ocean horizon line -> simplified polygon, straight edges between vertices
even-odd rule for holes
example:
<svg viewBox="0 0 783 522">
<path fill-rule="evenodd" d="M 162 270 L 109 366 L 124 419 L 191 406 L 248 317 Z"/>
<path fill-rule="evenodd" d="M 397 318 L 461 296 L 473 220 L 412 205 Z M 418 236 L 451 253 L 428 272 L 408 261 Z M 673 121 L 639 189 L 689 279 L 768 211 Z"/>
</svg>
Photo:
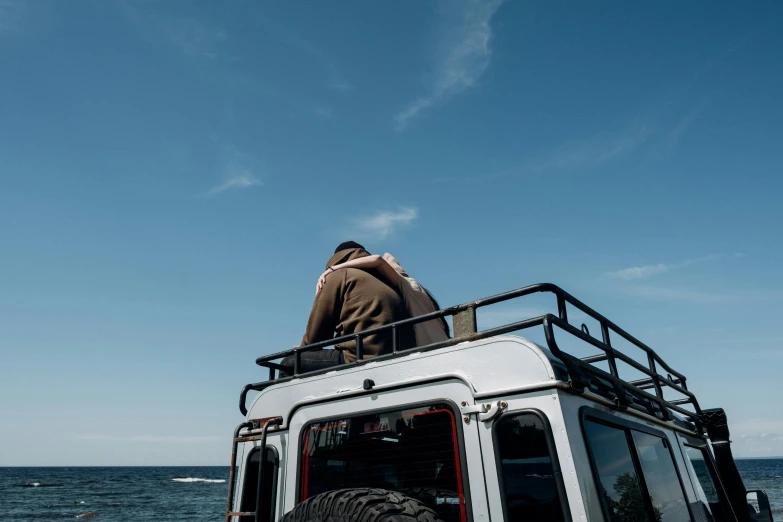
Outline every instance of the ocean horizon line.
<svg viewBox="0 0 783 522">
<path fill-rule="evenodd" d="M 222 465 L 208 464 L 210 465 L 194 464 L 162 464 L 160 465 L 27 465 L 13 465 L 9 466 L 5 465 L 0 465 L 0 469 L 37 468 L 91 468 L 95 469 L 106 468 L 230 468 L 229 464 Z M 762 457 L 733 457 L 737 460 L 783 460 L 783 456 L 764 456 Z"/>
</svg>

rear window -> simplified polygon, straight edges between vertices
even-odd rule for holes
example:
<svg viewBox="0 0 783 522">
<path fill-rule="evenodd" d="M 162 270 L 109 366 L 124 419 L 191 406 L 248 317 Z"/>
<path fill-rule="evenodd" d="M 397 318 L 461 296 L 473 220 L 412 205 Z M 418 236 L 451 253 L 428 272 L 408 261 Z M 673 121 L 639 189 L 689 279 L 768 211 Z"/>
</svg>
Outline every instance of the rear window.
<svg viewBox="0 0 783 522">
<path fill-rule="evenodd" d="M 459 450 L 457 422 L 452 410 L 446 403 L 428 406 L 375 413 L 315 423 L 306 427 L 302 440 L 302 464 L 300 490 L 301 500 L 332 490 L 347 488 L 373 487 L 399 491 L 421 501 L 436 511 L 445 522 L 463 522 L 467 520 Z"/>
</svg>

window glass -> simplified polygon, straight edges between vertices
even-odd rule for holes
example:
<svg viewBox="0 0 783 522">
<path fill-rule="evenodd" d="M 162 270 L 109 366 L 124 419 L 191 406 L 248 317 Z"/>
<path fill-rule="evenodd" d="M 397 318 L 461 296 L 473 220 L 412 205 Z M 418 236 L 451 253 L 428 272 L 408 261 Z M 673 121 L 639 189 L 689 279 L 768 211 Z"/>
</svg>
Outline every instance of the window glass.
<svg viewBox="0 0 783 522">
<path fill-rule="evenodd" d="M 306 428 L 304 433 L 300 496 L 302 500 L 327 491 L 344 488 L 374 487 L 398 491 L 420 500 L 435 510 L 445 522 L 466 521 L 466 514 L 455 415 L 445 403 L 432 406 L 364 415 L 317 423 Z"/>
<path fill-rule="evenodd" d="M 526 413 L 503 417 L 496 427 L 505 506 L 507 520 L 536 522 L 541 521 L 563 521 L 563 513 L 558 493 L 556 480 L 546 438 L 545 426 L 537 415 Z"/>
<path fill-rule="evenodd" d="M 709 504 L 703 507 L 716 521 L 721 522 L 729 519 L 721 502 L 708 462 L 703 450 L 689 446 L 685 446 L 685 452 L 688 459 L 695 474 L 694 484 L 699 494 L 700 498 L 705 500 Z"/>
<path fill-rule="evenodd" d="M 659 437 L 631 429 L 632 436 L 635 444 L 646 486 L 652 502 L 655 520 L 662 522 L 690 522 L 691 518 L 683 491 L 667 441 Z"/>
<path fill-rule="evenodd" d="M 272 446 L 266 446 L 266 460 L 264 468 L 264 473 L 262 499 L 267 499 L 260 521 L 273 521 L 277 485 L 276 480 L 278 472 L 278 461 L 276 452 Z M 240 511 L 247 512 L 256 512 L 256 499 L 259 483 L 259 468 L 261 452 L 259 447 L 250 451 L 245 471 L 241 506 Z M 240 517 L 241 522 L 252 522 L 256 518 L 252 516 Z"/>
<path fill-rule="evenodd" d="M 585 424 L 585 430 L 600 483 L 597 487 L 606 507 L 607 517 L 611 522 L 640 522 L 649 521 L 648 515 L 642 494 L 641 486 L 635 468 L 631 451 L 625 430 L 611 427 L 587 420 Z"/>
</svg>

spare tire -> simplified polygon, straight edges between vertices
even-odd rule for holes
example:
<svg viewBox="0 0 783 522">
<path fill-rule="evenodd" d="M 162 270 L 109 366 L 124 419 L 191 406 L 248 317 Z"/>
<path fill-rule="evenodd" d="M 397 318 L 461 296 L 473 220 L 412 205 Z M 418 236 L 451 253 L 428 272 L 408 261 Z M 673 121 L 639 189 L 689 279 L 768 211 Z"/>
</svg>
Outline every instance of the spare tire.
<svg viewBox="0 0 783 522">
<path fill-rule="evenodd" d="M 402 493 L 421 502 L 426 506 L 431 508 L 442 516 L 452 517 L 459 519 L 461 507 L 460 497 L 457 492 L 433 488 L 418 487 L 409 489 L 402 490 Z"/>
<path fill-rule="evenodd" d="M 372 488 L 344 489 L 326 492 L 303 501 L 283 517 L 282 522 L 444 522 L 436 513 L 421 502 L 394 491 Z"/>
</svg>

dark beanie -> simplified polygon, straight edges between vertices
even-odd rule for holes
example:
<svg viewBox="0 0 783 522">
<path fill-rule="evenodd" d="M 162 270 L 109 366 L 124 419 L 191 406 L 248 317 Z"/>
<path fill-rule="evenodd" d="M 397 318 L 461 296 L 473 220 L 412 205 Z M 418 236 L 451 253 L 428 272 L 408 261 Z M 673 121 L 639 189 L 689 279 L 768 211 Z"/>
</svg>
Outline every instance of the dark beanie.
<svg viewBox="0 0 783 522">
<path fill-rule="evenodd" d="M 365 250 L 363 246 L 353 241 L 348 241 L 340 244 L 335 250 L 335 254 L 340 251 L 348 249 L 353 249 L 357 248 L 360 249 Z"/>
</svg>

